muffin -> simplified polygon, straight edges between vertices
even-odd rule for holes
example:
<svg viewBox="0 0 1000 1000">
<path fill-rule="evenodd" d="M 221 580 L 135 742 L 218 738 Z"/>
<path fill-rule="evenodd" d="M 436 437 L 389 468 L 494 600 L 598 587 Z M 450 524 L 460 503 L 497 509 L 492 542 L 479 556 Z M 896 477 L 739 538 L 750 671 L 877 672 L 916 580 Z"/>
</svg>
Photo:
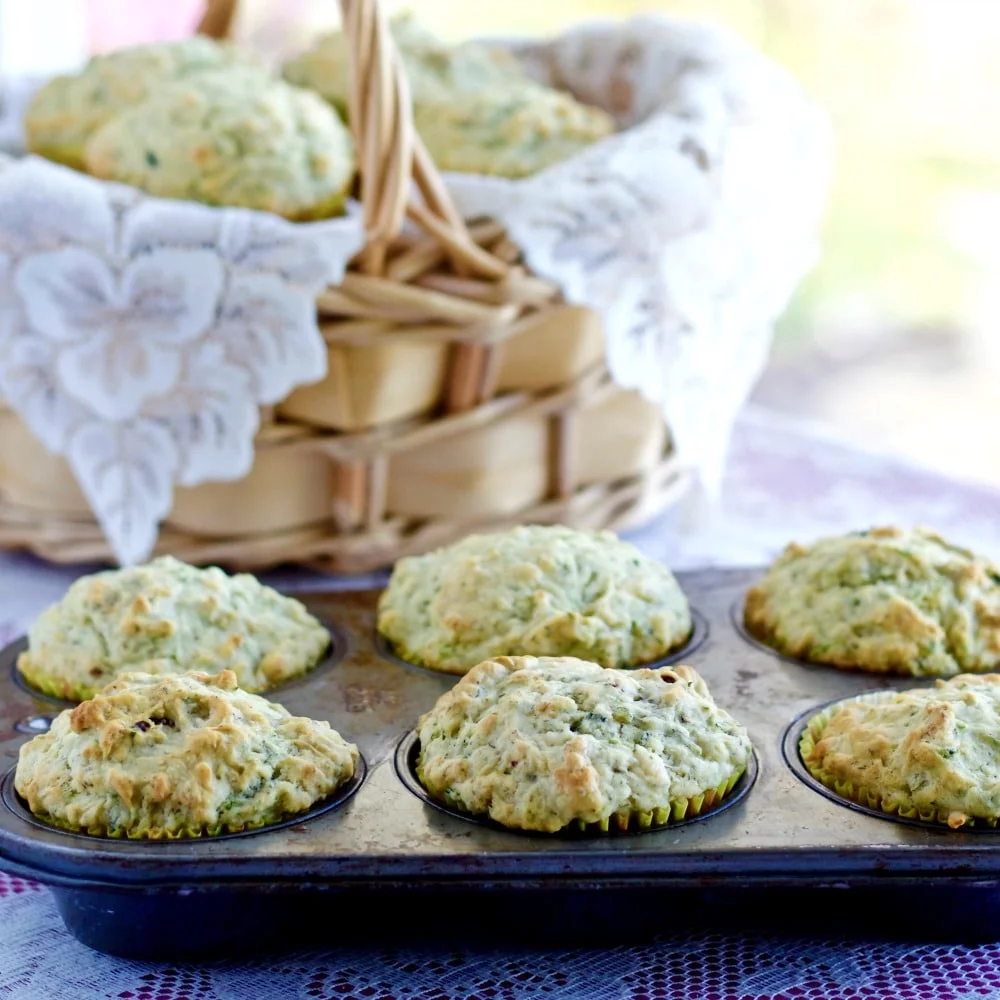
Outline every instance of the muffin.
<svg viewBox="0 0 1000 1000">
<path fill-rule="evenodd" d="M 577 531 L 563 526 L 521 526 L 505 532 L 470 536 L 455 544 L 426 554 L 399 560 L 378 603 L 377 629 L 403 660 L 447 673 L 463 673 L 484 660 L 502 655 L 573 656 L 610 668 L 630 667 L 655 661 L 685 643 L 693 630 L 689 604 L 669 569 L 608 532 Z"/>
<path fill-rule="evenodd" d="M 313 93 L 251 71 L 230 68 L 162 86 L 146 100 L 114 117 L 92 135 L 84 151 L 85 168 L 99 178 L 126 183 L 159 197 L 191 200 L 214 206 L 233 206 L 270 212 L 294 221 L 321 219 L 341 212 L 355 175 L 355 156 L 352 137 L 335 112 Z"/>
<path fill-rule="evenodd" d="M 439 40 L 408 13 L 391 18 L 390 30 L 403 64 L 412 99 L 415 103 L 469 91 L 498 89 L 525 78 L 518 62 L 511 54 L 476 43 L 449 46 Z M 315 90 L 346 117 L 348 102 L 348 78 L 349 72 L 347 39 L 341 31 L 321 36 L 313 47 L 285 64 L 281 72 L 290 83 Z"/>
<path fill-rule="evenodd" d="M 213 835 L 265 826 L 310 809 L 354 776 L 359 760 L 358 750 L 324 722 L 291 716 L 285 708 L 237 688 L 236 674 L 227 669 L 214 676 L 202 673 L 160 676 L 137 672 L 121 676 L 93 698 L 59 714 L 48 731 L 21 746 L 14 786 L 37 818 L 66 829 L 100 836 L 157 839 Z"/>
<path fill-rule="evenodd" d="M 988 672 L 1000 666 L 1000 570 L 987 559 L 952 545 L 926 529 L 906 531 L 891 526 L 823 539 L 810 546 L 791 544 L 747 594 L 743 621 L 750 633 L 780 652 L 799 659 L 851 669 L 922 676 L 951 676 L 961 672 Z"/>
<path fill-rule="evenodd" d="M 579 103 L 569 94 L 526 82 L 487 91 L 467 91 L 424 101 L 414 106 L 415 126 L 437 166 L 446 171 L 498 176 L 514 179 L 529 176 L 577 154 L 595 142 L 608 137 L 615 131 L 614 119 L 603 110 Z"/>
<path fill-rule="evenodd" d="M 517 829 L 553 833 L 572 826 L 599 830 L 645 828 L 700 814 L 731 790 L 748 765 L 752 749 L 746 730 L 715 703 L 701 677 L 688 666 L 628 671 L 608 669 L 575 658 L 527 657 L 492 658 L 471 670 L 418 721 L 417 776 L 430 795 L 457 809 Z"/>
<path fill-rule="evenodd" d="M 217 568 L 198 569 L 165 555 L 145 565 L 101 572 L 76 580 L 62 599 L 44 611 L 29 629 L 27 650 L 18 658 L 17 668 L 29 684 L 53 696 L 77 700 L 88 699 L 121 673 L 138 670 L 152 674 L 178 674 L 198 670 L 213 673 L 228 668 L 246 691 L 264 691 L 314 667 L 329 648 L 330 634 L 296 599 L 279 594 L 247 574 L 230 576 Z"/>
<path fill-rule="evenodd" d="M 1000 815 L 1000 754 L 996 733 L 1000 732 L 1000 674 L 965 675 L 948 680 L 938 680 L 933 687 L 866 694 L 814 715 L 800 741 L 800 755 L 811 775 L 840 795 L 887 813 L 943 823 L 955 829 L 974 822 L 995 826 Z"/>
<path fill-rule="evenodd" d="M 198 36 L 180 41 L 135 46 L 92 58 L 79 73 L 53 77 L 35 94 L 26 111 L 24 126 L 28 151 L 82 170 L 84 147 L 93 133 L 117 114 L 142 102 L 163 83 L 189 78 L 205 70 L 233 66 L 251 68 L 253 64 L 234 50 L 204 37 Z"/>
</svg>

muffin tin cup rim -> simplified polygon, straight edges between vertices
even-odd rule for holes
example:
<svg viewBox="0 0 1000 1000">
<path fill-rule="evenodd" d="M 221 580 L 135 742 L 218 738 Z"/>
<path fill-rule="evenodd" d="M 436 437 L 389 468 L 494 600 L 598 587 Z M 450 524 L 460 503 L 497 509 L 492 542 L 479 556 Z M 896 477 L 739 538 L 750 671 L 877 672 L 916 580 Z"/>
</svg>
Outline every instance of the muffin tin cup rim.
<svg viewBox="0 0 1000 1000">
<path fill-rule="evenodd" d="M 343 629 L 331 621 L 315 615 L 330 636 L 330 643 L 327 653 L 311 668 L 263 691 L 249 692 L 272 701 L 278 695 L 310 680 L 313 676 L 332 668 L 344 660 L 348 653 L 350 640 Z M 24 634 L 16 638 L 0 649 L 0 663 L 9 658 L 10 662 L 9 670 L 13 684 L 20 690 L 31 697 L 62 709 L 74 708 L 86 699 L 72 700 L 49 694 L 34 686 L 21 673 L 17 666 L 18 655 L 28 648 L 28 636 Z M 112 684 L 114 676 L 106 682 Z"/>
<path fill-rule="evenodd" d="M 786 728 L 781 741 L 782 756 L 786 765 L 796 778 L 812 790 L 838 805 L 877 819 L 922 830 L 940 833 L 950 836 L 968 834 L 980 836 L 1000 836 L 1000 825 L 992 827 L 983 822 L 968 824 L 955 830 L 943 822 L 903 816 L 864 805 L 840 794 L 812 775 L 802 759 L 799 748 L 800 741 L 808 726 L 810 720 L 836 706 L 855 701 L 871 701 L 898 693 L 894 689 L 862 692 L 854 695 L 842 696 L 808 708 L 796 715 Z"/>
<path fill-rule="evenodd" d="M 191 845 L 211 843 L 223 840 L 232 840 L 265 834 L 311 822 L 348 804 L 365 783 L 369 773 L 367 761 L 360 749 L 354 775 L 325 798 L 308 809 L 273 823 L 240 831 L 171 838 L 130 838 L 126 836 L 116 837 L 71 830 L 48 823 L 34 815 L 13 786 L 17 765 L 12 765 L 0 779 L 0 801 L 6 809 L 24 823 L 36 829 L 60 836 L 97 845 Z"/>
<path fill-rule="evenodd" d="M 692 631 L 684 644 L 675 650 L 656 660 L 622 668 L 626 670 L 653 669 L 679 664 L 702 647 L 709 637 L 710 627 L 707 618 L 695 608 L 691 606 Z M 373 641 L 378 655 L 388 661 L 407 668 L 438 677 L 451 677 L 457 680 L 467 672 L 453 672 L 435 669 L 408 661 L 395 652 L 390 641 L 379 632 L 376 623 L 372 628 Z"/>
<path fill-rule="evenodd" d="M 520 829 L 506 826 L 490 818 L 463 812 L 435 799 L 424 789 L 416 775 L 415 758 L 419 743 L 416 728 L 406 733 L 397 744 L 393 758 L 397 776 L 407 790 L 426 805 L 446 815 L 488 830 L 524 837 L 530 837 L 548 840 L 583 841 L 610 841 L 678 830 L 713 818 L 746 799 L 751 792 L 759 775 L 760 765 L 756 747 L 752 747 L 746 768 L 733 787 L 717 804 L 696 816 L 639 829 L 602 831 L 567 827 L 555 832 Z"/>
</svg>

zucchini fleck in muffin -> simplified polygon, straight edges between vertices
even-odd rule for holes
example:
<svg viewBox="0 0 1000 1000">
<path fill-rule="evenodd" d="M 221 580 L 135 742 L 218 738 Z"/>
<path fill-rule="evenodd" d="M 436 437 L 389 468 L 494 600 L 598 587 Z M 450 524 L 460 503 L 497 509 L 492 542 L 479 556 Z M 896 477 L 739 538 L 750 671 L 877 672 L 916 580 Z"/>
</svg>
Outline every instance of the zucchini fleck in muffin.
<svg viewBox="0 0 1000 1000">
<path fill-rule="evenodd" d="M 234 66 L 250 69 L 254 64 L 233 49 L 204 37 L 198 36 L 180 41 L 134 46 L 92 58 L 80 72 L 54 77 L 35 94 L 26 112 L 24 124 L 28 151 L 78 169 L 82 169 L 84 146 L 93 133 L 117 114 L 142 102 L 164 83 L 188 78 L 206 70 Z"/>
<path fill-rule="evenodd" d="M 292 716 L 281 706 L 237 688 L 236 674 L 226 669 L 215 676 L 200 673 L 160 676 L 138 673 L 122 675 L 93 698 L 59 714 L 49 731 L 21 746 L 14 786 L 36 817 L 63 828 L 102 836 L 157 839 L 213 835 L 265 826 L 310 809 L 355 775 L 359 753 L 325 722 Z"/>
<path fill-rule="evenodd" d="M 88 140 L 84 155 L 86 169 L 98 178 L 129 184 L 155 196 L 191 200 L 214 206 L 233 206 L 270 212 L 294 221 L 320 220 L 342 211 L 355 174 L 355 151 L 350 133 L 332 108 L 315 94 L 254 72 L 231 68 L 164 85 L 142 103 L 112 118 Z"/>
<path fill-rule="evenodd" d="M 951 676 L 961 672 L 985 672 L 1000 668 L 1000 569 L 987 559 L 952 545 L 926 529 L 906 531 L 891 526 L 842 536 L 825 538 L 810 546 L 791 544 L 747 594 L 743 619 L 749 632 L 780 652 L 802 659 L 843 668 L 918 676 Z"/>
<path fill-rule="evenodd" d="M 868 694 L 838 704 L 814 716 L 800 740 L 800 755 L 812 776 L 841 796 L 887 813 L 945 823 L 955 829 L 974 822 L 995 826 L 1000 815 L 1000 674 L 963 675 L 947 681 L 939 679 L 933 687 Z"/>
<path fill-rule="evenodd" d="M 435 163 L 445 171 L 501 176 L 512 179 L 527 177 L 577 154 L 590 145 L 611 135 L 615 130 L 614 119 L 603 110 L 580 103 L 567 93 L 527 82 L 488 91 L 469 91 L 422 102 L 414 107 L 415 125 Z"/>
<path fill-rule="evenodd" d="M 274 591 L 249 574 L 228 575 L 218 568 L 195 568 L 166 555 L 144 565 L 100 572 L 76 580 L 62 599 L 44 611 L 28 630 L 28 649 L 18 657 L 17 669 L 32 686 L 54 696 L 77 700 L 88 699 L 119 674 L 137 670 L 152 674 L 177 674 L 198 670 L 214 673 L 229 668 L 246 691 L 263 691 L 315 667 L 330 646 L 329 632 L 297 600 Z"/>
<path fill-rule="evenodd" d="M 702 678 L 688 666 L 628 671 L 605 669 L 577 658 L 500 657 L 483 662 L 470 671 L 419 720 L 417 777 L 430 794 L 457 809 L 489 818 L 511 828 L 554 833 L 571 826 L 601 830 L 643 828 L 700 814 L 731 790 L 748 765 L 752 749 L 746 730 L 715 704 Z"/>
<path fill-rule="evenodd" d="M 426 29 L 410 13 L 398 14 L 390 20 L 390 30 L 404 67 L 412 99 L 415 103 L 469 91 L 498 89 L 526 78 L 516 59 L 509 53 L 472 42 L 456 46 L 446 45 Z M 349 56 L 346 36 L 341 31 L 321 36 L 313 47 L 285 64 L 281 72 L 290 83 L 315 90 L 343 115 L 347 115 Z"/>
<path fill-rule="evenodd" d="M 377 629 L 403 660 L 448 673 L 463 673 L 489 657 L 507 655 L 574 656 L 608 667 L 631 667 L 655 661 L 685 643 L 693 630 L 689 604 L 669 569 L 611 533 L 579 531 L 562 526 L 520 526 L 505 532 L 470 536 L 450 546 L 398 561 L 378 604 Z"/>
</svg>

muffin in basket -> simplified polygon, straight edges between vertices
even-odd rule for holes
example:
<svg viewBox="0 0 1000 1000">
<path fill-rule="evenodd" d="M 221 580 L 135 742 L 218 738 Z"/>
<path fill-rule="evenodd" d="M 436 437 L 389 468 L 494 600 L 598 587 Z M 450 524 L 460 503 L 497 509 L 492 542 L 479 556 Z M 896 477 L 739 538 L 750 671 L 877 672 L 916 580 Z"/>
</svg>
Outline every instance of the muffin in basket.
<svg viewBox="0 0 1000 1000">
<path fill-rule="evenodd" d="M 553 833 L 571 827 L 599 831 L 641 829 L 697 815 L 727 795 L 747 768 L 752 750 L 746 730 L 715 704 L 702 678 L 688 666 L 620 671 L 572 658 L 500 657 L 483 662 L 470 671 L 418 721 L 417 777 L 432 796 L 463 812 L 488 818 L 511 828 Z"/>
<path fill-rule="evenodd" d="M 233 206 L 270 212 L 294 221 L 326 218 L 342 211 L 355 174 L 355 151 L 349 131 L 333 110 L 315 94 L 253 71 L 231 67 L 160 86 L 147 100 L 113 117 L 89 138 L 84 153 L 85 168 L 98 178 L 130 184 L 154 196 L 191 200 L 214 206 Z"/>
<path fill-rule="evenodd" d="M 252 69 L 252 62 L 231 48 L 200 36 L 179 41 L 136 46 L 93 57 L 80 72 L 55 77 L 42 86 L 33 98 L 26 112 L 24 124 L 27 150 L 78 169 L 82 168 L 84 147 L 92 134 L 117 114 L 142 102 L 166 82 L 188 79 L 206 70 L 234 66 Z"/>
<path fill-rule="evenodd" d="M 532 82 L 512 54 L 474 41 L 451 47 L 432 35 L 407 13 L 392 20 L 391 32 L 399 50 L 412 96 L 415 126 L 437 166 L 442 170 L 517 178 L 526 177 L 567 158 L 616 131 L 613 118 L 602 110 L 578 103 L 571 95 Z M 348 54 L 346 37 L 340 32 L 322 37 L 313 48 L 287 63 L 282 71 L 289 82 L 314 89 L 346 116 L 348 93 Z"/>
<path fill-rule="evenodd" d="M 425 100 L 473 91 L 499 89 L 526 78 L 517 61 L 510 53 L 475 43 L 452 46 L 446 45 L 424 27 L 409 13 L 399 13 L 390 20 L 390 31 L 400 55 L 412 99 L 418 105 Z M 341 31 L 320 36 L 313 47 L 287 62 L 282 69 L 283 76 L 292 84 L 314 90 L 346 117 L 348 101 L 349 55 L 347 38 Z"/>
<path fill-rule="evenodd" d="M 1000 818 L 1000 800 L 998 734 L 1000 730 L 1000 674 L 960 676 L 922 689 L 868 693 L 820 712 L 811 719 L 800 740 L 799 752 L 808 770 L 818 780 L 842 797 L 890 814 L 944 823 L 956 829 L 971 823 L 995 826 Z"/>
<path fill-rule="evenodd" d="M 520 526 L 505 532 L 470 536 L 450 546 L 398 561 L 378 604 L 377 629 L 403 660 L 447 673 L 463 673 L 485 659 L 506 655 L 571 656 L 590 660 L 604 667 L 632 667 L 652 662 L 684 644 L 693 630 L 689 604 L 669 569 L 609 532 L 588 532 L 557 526 Z"/>
<path fill-rule="evenodd" d="M 264 691 L 316 666 L 331 644 L 328 631 L 299 601 L 278 593 L 247 574 L 230 576 L 217 568 L 198 569 L 166 555 L 145 565 L 101 572 L 76 580 L 62 599 L 44 611 L 28 630 L 28 648 L 18 659 L 17 668 L 29 684 L 49 694 L 75 700 L 89 698 L 121 673 L 138 670 L 153 674 L 179 674 L 193 669 L 211 672 L 229 668 L 246 691 Z"/>
<path fill-rule="evenodd" d="M 444 171 L 501 176 L 513 179 L 527 177 L 579 153 L 594 142 L 609 137 L 615 130 L 614 120 L 603 110 L 579 103 L 567 93 L 524 82 L 498 90 L 465 92 L 425 101 L 414 106 L 415 125 L 436 165 Z"/>
<path fill-rule="evenodd" d="M 59 714 L 48 731 L 21 746 L 14 786 L 37 818 L 69 830 L 103 836 L 154 839 L 190 837 L 242 831 L 268 825 L 310 809 L 354 776 L 359 760 L 358 750 L 324 722 L 291 716 L 285 708 L 237 688 L 235 673 L 225 670 L 214 676 L 201 673 L 161 676 L 139 673 L 122 675 L 93 698 Z"/>
<path fill-rule="evenodd" d="M 791 544 L 747 594 L 743 619 L 749 632 L 777 650 L 792 657 L 843 668 L 921 676 L 950 676 L 963 672 L 985 672 L 1000 668 L 1000 569 L 985 558 L 951 544 L 926 529 L 906 531 L 893 527 L 883 527 L 847 535 L 822 539 L 810 546 Z"/>
</svg>

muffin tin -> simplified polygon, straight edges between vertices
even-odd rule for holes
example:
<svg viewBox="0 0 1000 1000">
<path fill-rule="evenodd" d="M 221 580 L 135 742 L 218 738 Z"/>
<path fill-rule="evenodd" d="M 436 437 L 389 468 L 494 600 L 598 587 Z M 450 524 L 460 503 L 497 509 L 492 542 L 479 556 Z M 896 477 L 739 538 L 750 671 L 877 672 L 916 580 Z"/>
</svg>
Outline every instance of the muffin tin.
<svg viewBox="0 0 1000 1000">
<path fill-rule="evenodd" d="M 1000 838 L 872 813 L 819 788 L 797 762 L 797 732 L 806 716 L 832 701 L 869 691 L 916 686 L 920 681 L 800 665 L 748 641 L 734 625 L 733 609 L 760 571 L 712 570 L 677 576 L 704 625 L 703 643 L 683 656 L 705 679 L 716 701 L 747 727 L 756 750 L 755 765 L 722 803 L 697 822 L 672 824 L 638 835 L 549 836 L 519 833 L 457 815 L 427 801 L 414 782 L 408 756 L 415 722 L 457 678 L 409 666 L 381 654 L 374 641 L 375 591 L 297 594 L 340 636 L 339 661 L 267 694 L 295 713 L 325 720 L 359 747 L 369 769 L 355 794 L 319 814 L 243 835 L 152 843 L 74 836 L 32 821 L 7 788 L 0 800 L 0 867 L 48 883 L 69 930 L 87 945 L 115 954 L 176 960 L 290 945 L 435 941 L 452 947 L 463 936 L 539 941 L 556 935 L 575 943 L 661 933 L 702 923 L 761 927 L 767 918 L 790 927 L 928 937 L 995 938 L 1000 931 Z M 16 684 L 0 656 L 0 772 L 14 766 L 18 748 L 57 707 Z"/>
</svg>

